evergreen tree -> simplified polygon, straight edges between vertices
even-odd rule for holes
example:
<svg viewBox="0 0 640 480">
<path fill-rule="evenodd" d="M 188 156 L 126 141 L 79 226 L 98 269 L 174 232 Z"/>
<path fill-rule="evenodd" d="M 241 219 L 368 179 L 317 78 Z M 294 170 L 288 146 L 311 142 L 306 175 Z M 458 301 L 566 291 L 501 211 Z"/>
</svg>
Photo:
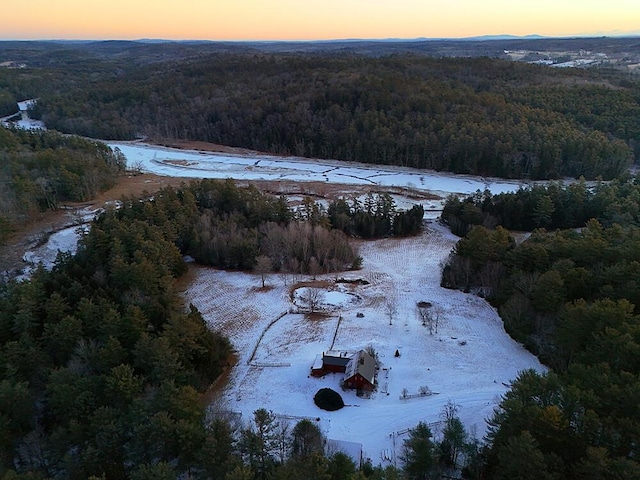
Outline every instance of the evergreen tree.
<svg viewBox="0 0 640 480">
<path fill-rule="evenodd" d="M 432 434 L 430 429 L 427 424 L 420 422 L 417 426 L 409 430 L 409 437 L 403 444 L 401 459 L 404 472 L 409 480 L 426 480 L 431 478 L 434 472 L 435 462 L 435 446 L 432 440 Z"/>
</svg>

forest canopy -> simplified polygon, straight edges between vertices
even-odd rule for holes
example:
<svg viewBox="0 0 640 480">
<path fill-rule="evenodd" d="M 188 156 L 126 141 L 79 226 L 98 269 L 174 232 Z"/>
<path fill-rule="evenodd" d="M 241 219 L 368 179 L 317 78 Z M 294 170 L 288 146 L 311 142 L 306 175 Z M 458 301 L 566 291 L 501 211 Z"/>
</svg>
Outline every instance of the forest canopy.
<svg viewBox="0 0 640 480">
<path fill-rule="evenodd" d="M 448 202 L 447 221 L 467 234 L 457 243 L 443 271 L 442 286 L 482 293 L 498 310 L 508 333 L 554 370 L 545 374 L 522 372 L 491 418 L 486 468 L 490 478 L 508 478 L 504 472 L 533 468 L 544 478 L 625 478 L 637 478 L 640 471 L 637 460 L 640 423 L 637 413 L 640 388 L 640 288 L 638 186 L 637 179 L 629 178 L 589 189 L 583 182 L 567 186 L 554 185 L 540 186 L 494 197 L 486 193 L 461 200 L 452 197 Z M 502 225 L 540 227 L 542 222 L 555 231 L 537 228 L 523 241 L 517 242 Z"/>
<path fill-rule="evenodd" d="M 34 131 L 0 128 L 0 244 L 18 223 L 24 223 L 37 212 L 54 209 L 62 202 L 73 201 L 77 202 L 88 200 L 115 184 L 118 175 L 123 172 L 126 164 L 124 157 L 120 152 L 112 150 L 103 143 L 47 131 Z"/>
<path fill-rule="evenodd" d="M 92 59 L 82 66 L 66 63 L 64 68 L 40 66 L 26 73 L 15 70 L 0 71 L 0 91 L 15 98 L 27 91 L 40 99 L 31 114 L 45 121 L 48 127 L 64 132 L 105 139 L 131 139 L 136 138 L 198 140 L 276 153 L 432 169 L 489 176 L 541 179 L 579 176 L 610 179 L 624 172 L 640 152 L 640 86 L 638 82 L 610 71 L 563 70 L 488 58 L 430 58 L 411 54 L 374 57 L 343 54 L 236 54 L 227 53 L 154 62 L 139 62 Z"/>
<path fill-rule="evenodd" d="M 189 474 L 194 478 L 234 478 L 234 470 L 261 477 L 268 472 L 299 472 L 317 460 L 319 470 L 338 469 L 331 478 L 344 478 L 342 469 L 356 473 L 351 460 L 324 456 L 321 432 L 307 421 L 279 434 L 279 448 L 274 448 L 276 418 L 264 409 L 256 410 L 253 423 L 236 432 L 224 418 L 207 418 L 202 394 L 227 366 L 232 347 L 226 338 L 208 328 L 197 309 L 184 305 L 174 282 L 188 270 L 184 259 L 189 254 L 202 263 L 227 268 L 255 269 L 260 273 L 272 270 L 310 275 L 356 267 L 360 260 L 345 233 L 331 224 L 330 216 L 308 198 L 297 212 L 287 207 L 284 199 L 263 193 L 252 186 L 240 187 L 232 181 L 204 180 L 160 190 L 151 198 L 122 198 L 119 208 L 110 208 L 98 216 L 81 238 L 76 255 L 60 255 L 52 271 L 37 270 L 29 282 L 0 284 L 0 475 L 29 478 L 175 478 Z M 412 223 L 401 212 L 397 213 L 388 195 L 370 196 L 368 210 L 352 210 L 366 222 L 385 224 L 384 234 L 391 234 L 394 218 L 401 218 L 402 226 Z M 20 408 L 15 408 L 10 399 L 19 399 Z"/>
</svg>

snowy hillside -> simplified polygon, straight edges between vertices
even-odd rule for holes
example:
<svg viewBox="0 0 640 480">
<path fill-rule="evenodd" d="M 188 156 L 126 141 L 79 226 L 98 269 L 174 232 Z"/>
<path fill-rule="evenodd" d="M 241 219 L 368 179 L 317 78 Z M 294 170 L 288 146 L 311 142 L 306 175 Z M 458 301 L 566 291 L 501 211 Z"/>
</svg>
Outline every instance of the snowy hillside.
<svg viewBox="0 0 640 480">
<path fill-rule="evenodd" d="M 485 420 L 518 372 L 528 368 L 544 370 L 537 359 L 507 335 L 495 310 L 482 299 L 460 292 L 442 289 L 439 285 L 441 265 L 457 239 L 433 222 L 422 236 L 406 239 L 387 239 L 361 244 L 364 269 L 344 274 L 341 278 L 365 280 L 360 283 L 335 283 L 336 276 L 326 276 L 324 304 L 333 298 L 340 302 L 335 310 L 322 317 L 286 312 L 297 311 L 290 277 L 270 275 L 267 289 L 262 289 L 259 276 L 197 267 L 195 280 L 185 295 L 201 312 L 212 327 L 224 331 L 238 351 L 239 360 L 215 408 L 238 413 L 247 421 L 258 407 L 269 409 L 282 418 L 310 418 L 315 420 L 328 438 L 361 443 L 365 454 L 374 464 L 392 462 L 401 445 L 404 433 L 420 421 L 437 423 L 442 407 L 450 400 L 460 406 L 460 419 L 481 438 L 485 431 Z M 340 386 L 341 374 L 333 373 L 321 378 L 310 377 L 310 370 L 316 355 L 329 350 L 357 351 L 369 346 L 375 349 L 381 362 L 377 377 L 377 391 L 369 398 L 358 397 L 353 391 L 343 391 Z M 313 395 L 324 386 L 340 392 L 348 406 L 336 412 L 326 412 L 313 405 Z M 417 313 L 417 302 L 428 301 L 440 316 L 437 332 L 430 333 Z M 433 392 L 429 395 L 413 397 L 421 390 Z"/>
</svg>

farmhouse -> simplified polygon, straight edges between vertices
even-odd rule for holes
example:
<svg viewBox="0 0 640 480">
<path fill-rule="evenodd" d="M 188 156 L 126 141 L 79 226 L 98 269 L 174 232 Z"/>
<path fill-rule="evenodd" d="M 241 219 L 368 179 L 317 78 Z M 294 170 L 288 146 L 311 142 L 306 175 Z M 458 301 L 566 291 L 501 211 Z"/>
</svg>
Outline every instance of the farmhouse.
<svg viewBox="0 0 640 480">
<path fill-rule="evenodd" d="M 375 381 L 375 368 L 376 364 L 375 360 L 370 354 L 363 350 L 360 350 L 357 354 L 352 357 L 347 365 L 345 372 L 345 377 L 343 383 L 345 387 L 360 390 L 366 390 L 371 391 L 374 389 Z"/>
<path fill-rule="evenodd" d="M 311 375 L 317 377 L 321 377 L 328 373 L 345 373 L 343 381 L 343 386 L 347 388 L 370 391 L 374 390 L 375 382 L 376 363 L 374 358 L 364 350 L 361 350 L 354 354 L 350 352 L 333 351 L 323 352 L 322 355 L 317 355 L 313 366 L 311 370 Z"/>
</svg>

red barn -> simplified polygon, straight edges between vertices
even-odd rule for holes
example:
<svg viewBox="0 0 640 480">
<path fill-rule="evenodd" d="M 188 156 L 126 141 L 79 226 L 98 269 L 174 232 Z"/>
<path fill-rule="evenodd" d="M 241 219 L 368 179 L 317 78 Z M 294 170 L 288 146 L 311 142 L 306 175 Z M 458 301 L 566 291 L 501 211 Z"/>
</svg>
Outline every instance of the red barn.
<svg viewBox="0 0 640 480">
<path fill-rule="evenodd" d="M 364 350 L 362 350 L 352 357 L 346 367 L 345 376 L 343 383 L 346 388 L 373 391 L 375 384 L 375 369 L 376 363 L 374 358 Z"/>
</svg>

